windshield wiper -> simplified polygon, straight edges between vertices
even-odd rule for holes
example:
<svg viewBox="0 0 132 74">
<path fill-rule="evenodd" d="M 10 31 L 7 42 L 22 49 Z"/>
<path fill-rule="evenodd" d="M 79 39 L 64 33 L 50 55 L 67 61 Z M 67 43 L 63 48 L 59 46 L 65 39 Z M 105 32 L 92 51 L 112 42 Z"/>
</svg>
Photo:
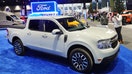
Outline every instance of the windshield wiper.
<svg viewBox="0 0 132 74">
<path fill-rule="evenodd" d="M 82 28 L 75 29 L 78 30 L 82 30 L 87 28 L 84 27 Z"/>
<path fill-rule="evenodd" d="M 91 27 L 87 25 L 86 27 L 88 28 Z"/>
</svg>

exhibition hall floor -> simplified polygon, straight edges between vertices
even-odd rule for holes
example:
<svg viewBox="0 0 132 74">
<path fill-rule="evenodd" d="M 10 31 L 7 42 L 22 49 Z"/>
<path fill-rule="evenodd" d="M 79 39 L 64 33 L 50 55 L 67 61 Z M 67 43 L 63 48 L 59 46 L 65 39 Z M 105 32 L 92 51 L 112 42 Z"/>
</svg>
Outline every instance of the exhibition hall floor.
<svg viewBox="0 0 132 74">
<path fill-rule="evenodd" d="M 6 36 L 6 31 L 4 30 L 0 30 L 0 74 L 79 74 L 79 73 L 71 69 L 65 59 L 61 57 L 51 55 L 44 53 L 33 51 L 29 51 L 29 49 L 25 55 L 26 56 L 18 56 L 14 53 L 13 46 L 8 43 Z M 126 46 L 120 45 L 120 51 L 118 56 L 117 59 L 108 66 L 107 67 L 97 66 L 93 69 L 92 73 L 95 74 L 131 74 L 132 72 L 132 51 L 125 47 Z"/>
</svg>

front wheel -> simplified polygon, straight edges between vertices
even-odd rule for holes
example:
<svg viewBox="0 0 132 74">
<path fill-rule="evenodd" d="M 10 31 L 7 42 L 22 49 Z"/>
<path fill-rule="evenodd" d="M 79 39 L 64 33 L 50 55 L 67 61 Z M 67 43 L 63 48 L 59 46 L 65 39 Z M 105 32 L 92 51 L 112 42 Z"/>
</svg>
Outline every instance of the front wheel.
<svg viewBox="0 0 132 74">
<path fill-rule="evenodd" d="M 69 57 L 69 61 L 72 66 L 72 68 L 79 72 L 83 73 L 90 72 L 93 66 L 93 61 L 89 53 L 82 48 L 76 48 L 72 50 Z"/>
<path fill-rule="evenodd" d="M 17 55 L 23 55 L 25 51 L 23 44 L 20 39 L 17 39 L 13 41 L 14 50 Z"/>
<path fill-rule="evenodd" d="M 131 25 L 132 23 L 132 17 L 130 23 Z"/>
</svg>

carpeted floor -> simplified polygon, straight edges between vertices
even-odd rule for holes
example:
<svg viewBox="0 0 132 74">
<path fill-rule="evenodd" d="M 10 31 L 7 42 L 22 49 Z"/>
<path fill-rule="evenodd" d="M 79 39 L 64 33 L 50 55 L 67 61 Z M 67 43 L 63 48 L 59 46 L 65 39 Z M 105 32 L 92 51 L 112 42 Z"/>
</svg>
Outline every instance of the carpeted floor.
<svg viewBox="0 0 132 74">
<path fill-rule="evenodd" d="M 70 69 L 70 68 L 66 60 L 67 59 L 65 59 L 61 57 L 51 55 L 44 53 L 33 51 L 28 50 L 25 56 L 17 56 L 14 52 L 12 45 L 9 44 L 6 38 L 6 31 L 4 30 L 0 30 L 0 74 L 78 74 L 80 73 L 73 71 L 75 70 Z M 117 59 L 108 66 L 107 67 L 97 66 L 93 69 L 92 73 L 95 74 L 131 74 L 132 72 L 132 51 L 128 49 L 122 45 L 121 44 L 120 49 L 121 49 L 117 58 Z"/>
</svg>

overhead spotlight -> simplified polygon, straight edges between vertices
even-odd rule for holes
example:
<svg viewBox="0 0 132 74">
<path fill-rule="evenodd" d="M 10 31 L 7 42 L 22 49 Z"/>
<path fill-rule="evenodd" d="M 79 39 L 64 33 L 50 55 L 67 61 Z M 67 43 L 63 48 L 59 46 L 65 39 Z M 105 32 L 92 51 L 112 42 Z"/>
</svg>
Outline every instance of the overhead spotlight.
<svg viewBox="0 0 132 74">
<path fill-rule="evenodd" d="M 3 0 L 3 3 L 5 3 L 5 0 Z"/>
<path fill-rule="evenodd" d="M 21 9 L 20 6 L 17 5 L 15 8 L 15 10 L 20 10 Z"/>
<path fill-rule="evenodd" d="M 18 2 L 18 0 L 15 1 Z"/>
</svg>

